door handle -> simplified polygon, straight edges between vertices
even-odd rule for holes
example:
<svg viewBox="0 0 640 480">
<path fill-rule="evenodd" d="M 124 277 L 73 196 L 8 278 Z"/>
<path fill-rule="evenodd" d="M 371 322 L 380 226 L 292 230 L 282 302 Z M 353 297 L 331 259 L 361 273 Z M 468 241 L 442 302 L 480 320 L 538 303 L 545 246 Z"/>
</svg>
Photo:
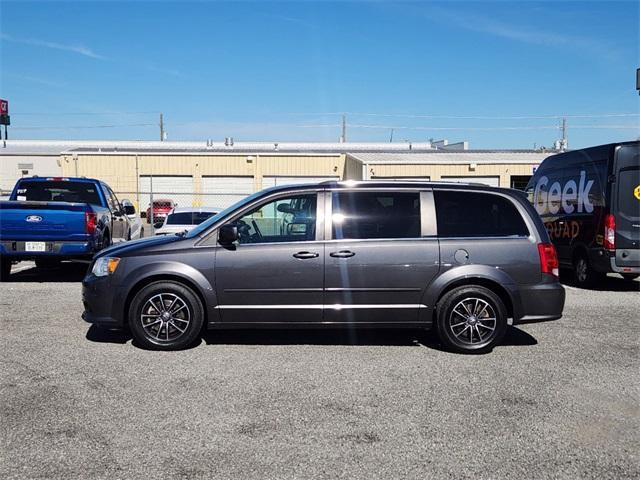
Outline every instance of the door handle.
<svg viewBox="0 0 640 480">
<path fill-rule="evenodd" d="M 318 253 L 305 251 L 302 251 L 297 253 L 293 254 L 293 257 L 300 259 L 308 259 L 320 257 Z"/>
<path fill-rule="evenodd" d="M 346 258 L 353 257 L 356 253 L 351 251 L 346 250 L 342 250 L 340 251 L 330 253 L 330 256 L 336 258 Z"/>
</svg>

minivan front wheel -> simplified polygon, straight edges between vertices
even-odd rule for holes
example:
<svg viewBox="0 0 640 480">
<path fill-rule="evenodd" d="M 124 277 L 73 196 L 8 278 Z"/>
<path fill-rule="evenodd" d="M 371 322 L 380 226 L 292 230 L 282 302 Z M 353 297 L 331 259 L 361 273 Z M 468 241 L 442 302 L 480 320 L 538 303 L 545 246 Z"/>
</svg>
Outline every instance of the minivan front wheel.
<svg viewBox="0 0 640 480">
<path fill-rule="evenodd" d="M 177 350 L 188 347 L 196 340 L 201 331 L 204 318 L 204 310 L 201 302 L 197 295 L 189 288 L 183 284 L 172 281 L 160 281 L 148 285 L 138 292 L 132 301 L 129 313 L 129 325 L 133 336 L 143 347 L 161 350 Z"/>
<path fill-rule="evenodd" d="M 499 296 L 487 288 L 475 285 L 458 287 L 445 294 L 438 303 L 437 310 L 437 328 L 439 337 L 445 346 L 452 350 L 464 353 L 483 353 L 489 351 L 501 341 L 507 329 L 507 313 L 506 308 Z"/>
</svg>

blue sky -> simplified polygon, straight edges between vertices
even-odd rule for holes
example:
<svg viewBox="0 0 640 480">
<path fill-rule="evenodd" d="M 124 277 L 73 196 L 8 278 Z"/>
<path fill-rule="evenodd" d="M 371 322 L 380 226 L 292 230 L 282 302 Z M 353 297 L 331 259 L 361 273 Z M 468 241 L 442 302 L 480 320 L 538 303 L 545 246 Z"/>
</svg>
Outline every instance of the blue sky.
<svg viewBox="0 0 640 480">
<path fill-rule="evenodd" d="M 635 87 L 635 70 L 639 65 L 639 2 L 346 2 L 59 2 L 0 1 L 0 97 L 9 99 L 12 119 L 10 138 L 75 139 L 158 139 L 158 113 L 163 111 L 169 140 L 221 140 L 228 135 L 240 140 L 290 140 L 335 141 L 339 135 L 340 112 L 347 112 L 348 141 L 389 141 L 392 127 L 394 141 L 438 139 L 468 140 L 474 148 L 531 148 L 534 144 L 550 146 L 559 135 L 557 115 L 567 115 L 570 147 L 578 147 L 639 137 L 640 103 Z"/>
</svg>

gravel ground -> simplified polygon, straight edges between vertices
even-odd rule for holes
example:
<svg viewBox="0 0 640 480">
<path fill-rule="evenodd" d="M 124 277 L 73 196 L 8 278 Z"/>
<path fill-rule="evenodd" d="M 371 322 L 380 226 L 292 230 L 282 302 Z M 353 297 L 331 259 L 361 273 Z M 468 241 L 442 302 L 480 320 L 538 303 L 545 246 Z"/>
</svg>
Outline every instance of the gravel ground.
<svg viewBox="0 0 640 480">
<path fill-rule="evenodd" d="M 587 291 L 569 288 L 563 320 L 512 328 L 503 345 L 483 356 L 465 356 L 443 352 L 433 336 L 417 331 L 238 331 L 209 333 L 199 346 L 179 353 L 149 352 L 133 346 L 127 333 L 102 332 L 81 321 L 80 283 L 82 266 L 40 274 L 28 265 L 0 288 L 0 320 L 2 344 L 0 478 L 328 478 L 636 478 L 640 477 L 639 338 L 640 286 L 611 277 L 601 291 Z"/>
</svg>

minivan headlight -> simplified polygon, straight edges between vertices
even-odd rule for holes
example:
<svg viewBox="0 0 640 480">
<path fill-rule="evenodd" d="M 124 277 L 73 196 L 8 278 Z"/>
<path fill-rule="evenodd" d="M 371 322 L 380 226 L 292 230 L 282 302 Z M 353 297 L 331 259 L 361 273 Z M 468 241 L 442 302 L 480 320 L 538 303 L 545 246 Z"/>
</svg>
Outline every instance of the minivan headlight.
<svg viewBox="0 0 640 480">
<path fill-rule="evenodd" d="M 114 257 L 101 257 L 95 261 L 92 270 L 92 274 L 98 277 L 112 275 L 116 270 L 120 261 L 120 258 Z"/>
</svg>

